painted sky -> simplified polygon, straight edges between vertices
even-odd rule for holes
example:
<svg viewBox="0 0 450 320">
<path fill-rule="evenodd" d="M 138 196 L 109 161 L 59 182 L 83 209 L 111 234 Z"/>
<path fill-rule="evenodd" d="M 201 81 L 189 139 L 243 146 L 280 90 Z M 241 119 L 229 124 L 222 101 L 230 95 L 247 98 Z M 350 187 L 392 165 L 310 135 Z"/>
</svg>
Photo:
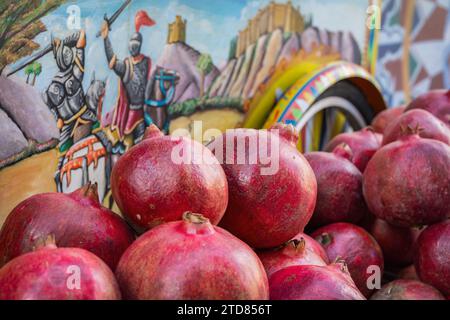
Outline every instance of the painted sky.
<svg viewBox="0 0 450 320">
<path fill-rule="evenodd" d="M 236 36 L 239 30 L 244 28 L 249 20 L 257 13 L 258 9 L 268 4 L 270 0 L 134 0 L 112 27 L 110 35 L 115 51 L 119 58 L 127 57 L 127 47 L 128 39 L 134 30 L 133 22 L 135 13 L 144 8 L 157 23 L 154 27 L 143 29 L 144 42 L 142 51 L 156 62 L 166 42 L 168 23 L 173 22 L 176 15 L 180 15 L 188 21 L 187 28 L 187 43 L 199 51 L 209 53 L 212 57 L 215 64 L 220 68 L 226 63 L 231 39 Z M 67 28 L 68 8 L 72 5 L 78 5 L 81 11 L 81 28 L 85 29 L 87 34 L 86 67 L 86 73 L 84 86 L 86 90 L 94 70 L 97 78 L 108 78 L 107 94 L 105 100 L 105 112 L 113 107 L 117 92 L 117 78 L 108 68 L 103 46 L 103 41 L 95 37 L 103 20 L 104 14 L 110 15 L 122 4 L 124 0 L 80 0 L 70 1 L 42 19 L 49 31 L 38 36 L 36 40 L 42 47 L 49 43 L 51 34 L 58 37 L 63 37 L 74 31 Z M 312 16 L 314 25 L 332 30 L 352 31 L 362 49 L 364 43 L 366 12 L 368 0 L 292 0 L 293 5 L 300 6 L 301 12 L 307 16 Z M 40 91 L 44 91 L 57 71 L 53 58 L 51 54 L 41 59 L 43 71 L 37 82 L 36 86 Z M 279 0 L 276 2 L 286 2 L 286 0 Z"/>
</svg>

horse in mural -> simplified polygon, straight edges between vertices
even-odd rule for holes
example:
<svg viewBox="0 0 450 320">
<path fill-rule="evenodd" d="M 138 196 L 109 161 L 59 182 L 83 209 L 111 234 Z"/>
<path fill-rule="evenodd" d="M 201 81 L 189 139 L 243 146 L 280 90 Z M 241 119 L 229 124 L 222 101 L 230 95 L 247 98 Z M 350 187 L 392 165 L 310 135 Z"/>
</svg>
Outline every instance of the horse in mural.
<svg viewBox="0 0 450 320">
<path fill-rule="evenodd" d="M 78 127 L 74 134 L 74 143 L 64 156 L 60 172 L 59 191 L 66 193 L 72 192 L 89 182 L 98 184 L 99 199 L 103 199 L 109 188 L 109 176 L 111 169 L 111 145 L 99 124 L 94 127 L 91 123 L 86 125 Z M 87 106 L 92 110 L 97 110 L 97 119 L 101 118 L 104 94 L 105 96 L 106 81 L 102 80 L 96 80 L 94 75 L 85 97 Z"/>
<path fill-rule="evenodd" d="M 110 194 L 110 176 L 113 165 L 122 154 L 113 152 L 114 146 L 107 133 L 108 128 L 99 127 L 92 129 L 92 125 L 80 126 L 74 134 L 74 144 L 64 156 L 62 167 L 60 171 L 60 179 L 58 189 L 62 192 L 67 193 L 72 192 L 89 182 L 93 183 L 97 183 L 99 197 L 101 201 L 109 197 L 108 205 L 111 209 L 113 203 Z M 154 71 L 151 84 L 149 86 L 149 91 L 145 116 L 145 121 L 147 126 L 154 122 L 160 129 L 168 128 L 169 119 L 167 108 L 171 103 L 175 95 L 175 90 L 179 77 L 178 72 L 157 67 Z M 106 81 L 97 80 L 94 75 L 86 94 L 86 104 L 91 108 L 97 110 L 97 118 L 101 119 L 103 104 L 103 100 L 105 93 Z"/>
<path fill-rule="evenodd" d="M 180 78 L 179 73 L 173 70 L 168 70 L 158 66 L 154 70 L 153 76 L 147 87 L 148 94 L 148 98 L 146 101 L 147 106 L 145 116 L 147 126 L 153 123 L 159 127 L 162 131 L 169 132 L 169 124 L 170 120 L 168 111 L 168 107 L 174 99 L 176 86 Z"/>
</svg>

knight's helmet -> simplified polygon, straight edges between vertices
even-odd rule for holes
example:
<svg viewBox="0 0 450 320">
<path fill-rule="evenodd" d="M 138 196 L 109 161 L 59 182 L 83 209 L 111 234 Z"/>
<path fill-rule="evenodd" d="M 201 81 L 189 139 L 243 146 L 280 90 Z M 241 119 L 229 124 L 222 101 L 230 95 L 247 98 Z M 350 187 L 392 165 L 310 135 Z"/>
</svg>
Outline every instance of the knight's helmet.
<svg viewBox="0 0 450 320">
<path fill-rule="evenodd" d="M 141 33 L 140 32 L 141 27 L 144 26 L 150 26 L 148 27 L 155 25 L 155 21 L 149 17 L 146 11 L 142 10 L 141 10 L 136 13 L 135 20 L 135 27 L 136 31 L 131 37 L 131 38 L 129 42 L 129 50 L 130 54 L 134 57 L 139 55 L 141 51 L 142 44 L 143 38 Z"/>
<path fill-rule="evenodd" d="M 53 51 L 54 55 L 58 68 L 62 71 L 64 71 L 70 68 L 73 63 L 74 59 L 74 54 L 71 48 L 70 48 L 65 45 L 64 46 L 64 41 L 58 41 L 53 47 Z M 54 39 L 52 35 L 51 38 L 51 42 L 54 43 Z"/>
</svg>

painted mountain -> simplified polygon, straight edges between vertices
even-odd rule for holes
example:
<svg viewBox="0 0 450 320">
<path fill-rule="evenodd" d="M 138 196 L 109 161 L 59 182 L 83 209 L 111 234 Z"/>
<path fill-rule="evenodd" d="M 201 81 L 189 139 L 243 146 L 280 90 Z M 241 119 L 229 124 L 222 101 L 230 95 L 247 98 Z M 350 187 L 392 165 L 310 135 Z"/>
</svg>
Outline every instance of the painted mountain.
<svg viewBox="0 0 450 320">
<path fill-rule="evenodd" d="M 209 97 L 223 96 L 238 97 L 246 99 L 253 97 L 258 88 L 271 74 L 273 70 L 282 59 L 290 60 L 292 56 L 301 51 L 307 54 L 321 46 L 334 53 L 339 53 L 342 59 L 353 62 L 357 64 L 361 62 L 361 52 L 355 39 L 351 33 L 347 32 L 332 32 L 314 27 L 310 27 L 302 32 L 285 32 L 281 27 L 267 34 L 260 35 L 255 42 L 248 45 L 242 54 L 229 60 L 229 61 L 218 78 L 209 89 Z"/>
<path fill-rule="evenodd" d="M 165 44 L 166 45 L 160 58 L 157 62 L 157 65 L 166 69 L 178 71 L 180 79 L 176 89 L 174 103 L 177 103 L 200 97 L 200 89 L 202 78 L 200 73 L 197 67 L 197 63 L 201 55 L 201 53 L 182 41 L 177 41 L 177 42 Z M 220 73 L 216 66 L 213 66 L 211 72 L 204 78 L 204 87 L 209 88 L 214 80 L 218 77 Z"/>
<path fill-rule="evenodd" d="M 13 76 L 8 78 L 0 76 L 0 152 L 0 168 L 16 162 L 33 154 L 53 148 L 58 143 L 59 133 L 53 116 L 42 100 L 38 91 L 33 87 L 25 83 L 19 78 Z"/>
</svg>

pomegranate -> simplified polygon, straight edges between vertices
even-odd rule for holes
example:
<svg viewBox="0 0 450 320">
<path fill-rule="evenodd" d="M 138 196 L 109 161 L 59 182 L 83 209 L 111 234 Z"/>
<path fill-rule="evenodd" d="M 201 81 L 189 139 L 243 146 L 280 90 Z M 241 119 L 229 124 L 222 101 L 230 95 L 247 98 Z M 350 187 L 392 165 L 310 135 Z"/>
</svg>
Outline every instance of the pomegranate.
<svg viewBox="0 0 450 320">
<path fill-rule="evenodd" d="M 437 290 L 431 286 L 430 286 L 419 281 L 411 280 L 396 280 L 385 285 L 371 297 L 371 300 L 445 300 L 444 296 Z"/>
<path fill-rule="evenodd" d="M 409 131 L 416 129 L 421 137 L 438 140 L 450 145 L 450 128 L 444 123 L 427 111 L 419 109 L 414 109 L 401 115 L 396 121 L 394 121 L 386 128 L 383 140 L 383 146 L 397 140 L 402 136 Z"/>
<path fill-rule="evenodd" d="M 128 248 L 122 257 L 116 271 L 116 275 L 124 296 L 128 299 L 173 300 L 203 300 L 268 299 L 269 295 L 267 275 L 262 264 L 254 252 L 244 243 L 219 227 L 213 226 L 203 215 L 184 213 L 183 220 L 163 224 L 147 232 Z"/>
<path fill-rule="evenodd" d="M 326 266 L 327 264 L 320 256 L 315 253 L 314 249 L 309 249 L 307 242 L 304 238 L 290 240 L 280 248 L 273 250 L 260 252 L 258 255 L 265 268 L 266 272 L 269 277 L 274 273 L 286 267 L 300 265 L 309 265 Z"/>
<path fill-rule="evenodd" d="M 397 274 L 398 279 L 411 280 L 420 280 L 418 276 L 414 265 L 410 265 L 409 267 L 404 268 L 400 270 Z"/>
<path fill-rule="evenodd" d="M 380 219 L 375 219 L 372 224 L 368 229 L 369 233 L 373 236 L 382 249 L 385 263 L 390 266 L 395 267 L 403 267 L 413 264 L 413 259 L 414 245 L 417 238 L 420 233 L 420 230 L 416 228 L 402 228 L 391 225 Z"/>
<path fill-rule="evenodd" d="M 335 153 L 315 152 L 304 154 L 315 174 L 318 186 L 317 201 L 313 216 L 310 222 L 310 227 L 318 227 L 337 222 L 345 222 L 356 223 L 362 220 L 368 211 L 362 192 L 362 174 L 351 162 L 342 156 L 345 146 L 339 146 L 335 149 Z"/>
<path fill-rule="evenodd" d="M 435 90 L 420 96 L 409 104 L 406 110 L 419 109 L 423 109 L 428 111 L 438 118 L 450 127 L 450 90 Z"/>
<path fill-rule="evenodd" d="M 316 203 L 317 191 L 317 184 L 314 173 L 305 158 L 298 151 L 296 147 L 298 135 L 292 126 L 278 124 L 268 131 L 264 130 L 242 129 L 230 130 L 212 142 L 209 146 L 221 162 L 227 176 L 230 195 L 228 208 L 220 225 L 254 248 L 271 248 L 279 246 L 286 242 L 302 231 L 311 218 Z M 226 154 L 226 161 L 222 161 Z"/>
<path fill-rule="evenodd" d="M 55 236 L 57 245 L 61 247 L 78 247 L 90 251 L 105 261 L 112 270 L 114 270 L 122 254 L 129 245 L 134 241 L 135 237 L 131 229 L 122 218 L 99 204 L 96 184 L 89 184 L 70 194 L 50 193 L 35 195 L 25 200 L 15 207 L 6 220 L 0 232 L 0 266 L 20 255 L 32 251 L 38 240 L 50 234 Z"/>
<path fill-rule="evenodd" d="M 428 227 L 422 232 L 417 241 L 417 245 L 415 253 L 415 266 L 419 277 L 422 281 L 431 285 L 438 289 L 446 296 L 450 296 L 450 220 Z"/>
<path fill-rule="evenodd" d="M 376 151 L 380 148 L 381 144 L 382 136 L 374 131 L 371 127 L 369 127 L 357 132 L 349 133 L 344 133 L 337 136 L 330 141 L 325 148 L 325 151 L 330 152 L 334 151 L 336 147 L 340 145 L 345 144 L 349 146 L 353 154 L 352 158 L 350 159 L 361 172 L 364 172 L 367 164 Z"/>
<path fill-rule="evenodd" d="M 399 227 L 413 227 L 433 224 L 450 217 L 450 158 L 450 146 L 435 140 L 420 138 L 416 133 L 403 137 L 398 141 L 385 146 L 378 151 L 370 162 L 364 174 L 363 185 L 363 192 L 370 211 L 379 218 Z"/>
<path fill-rule="evenodd" d="M 385 110 L 378 114 L 373 120 L 371 125 L 375 131 L 376 132 L 382 134 L 384 134 L 384 132 L 387 127 L 391 122 L 395 121 L 398 117 L 402 115 L 406 108 L 406 106 L 398 106 L 400 107 L 396 107 Z"/>
<path fill-rule="evenodd" d="M 222 217 L 227 206 L 228 196 L 228 189 L 225 175 L 218 161 L 208 149 L 199 143 L 184 137 L 174 137 L 164 136 L 154 124 L 147 129 L 144 141 L 133 147 L 119 159 L 113 169 L 111 179 L 111 185 L 113 196 L 123 214 L 136 230 L 141 232 L 163 223 L 181 219 L 183 212 L 191 210 L 200 212 L 214 224 L 218 224 Z"/>
<path fill-rule="evenodd" d="M 20 256 L 7 263 L 0 271 L 0 300 L 119 300 L 121 296 L 118 285 L 112 272 L 104 262 L 92 253 L 83 249 L 75 248 L 57 248 L 53 239 L 49 238 L 44 243 L 37 246 L 37 250 Z"/>
<path fill-rule="evenodd" d="M 384 264 L 382 251 L 379 245 L 371 235 L 363 229 L 354 225 L 346 223 L 336 223 L 321 228 L 315 231 L 312 235 L 325 249 L 330 260 L 343 259 L 347 265 L 352 278 L 360 291 L 368 298 L 372 292 L 367 285 L 368 280 L 374 273 L 373 266 L 378 267 L 381 275 L 383 274 Z"/>
<path fill-rule="evenodd" d="M 336 263 L 328 266 L 317 266 L 311 265 L 293 266 L 282 269 L 273 274 L 269 279 L 271 300 L 366 300 L 361 293 L 356 287 L 344 263 Z"/>
</svg>

